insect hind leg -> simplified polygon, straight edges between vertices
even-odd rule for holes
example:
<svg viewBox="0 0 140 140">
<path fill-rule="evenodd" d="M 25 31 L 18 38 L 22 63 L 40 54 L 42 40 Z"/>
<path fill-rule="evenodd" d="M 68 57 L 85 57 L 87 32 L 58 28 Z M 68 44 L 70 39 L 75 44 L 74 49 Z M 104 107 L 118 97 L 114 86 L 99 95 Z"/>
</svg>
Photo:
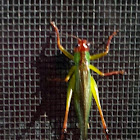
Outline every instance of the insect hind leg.
<svg viewBox="0 0 140 140">
<path fill-rule="evenodd" d="M 91 75 L 91 90 L 93 94 L 93 96 L 94 98 L 99 111 L 99 113 L 101 117 L 102 124 L 104 129 L 104 133 L 106 134 L 106 139 L 109 140 L 108 130 L 106 124 L 106 122 L 105 122 L 103 114 L 100 103 L 98 90 L 97 85 L 95 81 Z"/>
<path fill-rule="evenodd" d="M 65 137 L 64 136 L 67 131 L 67 126 L 68 116 L 70 105 L 71 100 L 72 96 L 73 88 L 74 90 L 75 79 L 75 75 L 73 74 L 71 79 L 70 80 L 68 87 L 67 94 L 66 107 L 65 115 L 64 120 L 62 131 L 61 140 L 64 140 Z"/>
</svg>

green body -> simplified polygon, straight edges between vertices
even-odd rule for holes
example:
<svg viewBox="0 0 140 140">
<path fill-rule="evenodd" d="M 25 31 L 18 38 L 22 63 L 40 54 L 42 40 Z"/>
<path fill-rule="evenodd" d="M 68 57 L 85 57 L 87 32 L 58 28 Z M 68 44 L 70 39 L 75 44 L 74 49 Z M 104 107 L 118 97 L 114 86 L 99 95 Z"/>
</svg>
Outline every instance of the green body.
<svg viewBox="0 0 140 140">
<path fill-rule="evenodd" d="M 79 127 L 81 132 L 82 140 L 86 140 L 87 134 L 88 125 L 88 121 L 91 105 L 92 98 L 91 85 L 91 76 L 89 66 L 90 61 L 89 59 L 90 57 L 89 52 L 77 52 L 74 54 L 75 70 L 74 74 L 75 76 L 75 85 L 73 93 L 74 98 L 74 102 L 77 115 L 79 122 Z"/>
</svg>

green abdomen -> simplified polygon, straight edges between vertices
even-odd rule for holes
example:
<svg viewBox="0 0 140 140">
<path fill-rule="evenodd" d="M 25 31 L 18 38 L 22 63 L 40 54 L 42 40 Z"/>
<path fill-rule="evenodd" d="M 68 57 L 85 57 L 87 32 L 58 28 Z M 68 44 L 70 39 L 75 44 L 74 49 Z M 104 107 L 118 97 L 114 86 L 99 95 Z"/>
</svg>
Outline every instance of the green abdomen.
<svg viewBox="0 0 140 140">
<path fill-rule="evenodd" d="M 82 140 L 86 140 L 87 134 L 88 125 L 88 121 L 91 105 L 92 95 L 90 86 L 91 86 L 90 78 L 91 74 L 90 76 L 90 71 L 87 64 L 85 63 L 84 63 L 80 64 L 80 65 L 76 67 L 75 79 L 76 83 L 75 82 L 74 98 L 75 106 L 79 122 L 80 131 L 81 131 Z"/>
</svg>

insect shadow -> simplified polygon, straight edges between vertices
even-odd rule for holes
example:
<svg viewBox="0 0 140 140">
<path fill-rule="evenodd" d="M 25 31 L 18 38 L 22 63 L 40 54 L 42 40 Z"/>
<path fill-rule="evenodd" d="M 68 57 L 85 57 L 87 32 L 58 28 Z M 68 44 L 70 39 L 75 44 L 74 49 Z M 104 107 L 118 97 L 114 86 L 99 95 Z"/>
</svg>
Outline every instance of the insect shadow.
<svg viewBox="0 0 140 140">
<path fill-rule="evenodd" d="M 45 114 L 47 117 L 47 119 L 50 123 L 50 125 L 52 120 L 52 126 L 54 126 L 55 131 L 56 135 L 55 139 L 59 139 L 58 138 L 61 134 L 62 125 L 64 117 L 65 111 L 66 94 L 67 90 L 67 83 L 65 82 L 64 81 L 66 74 L 67 76 L 68 71 L 72 65 L 68 58 L 67 58 L 62 54 L 59 53 L 59 50 L 56 56 L 49 56 L 49 57 L 45 55 L 45 46 L 46 48 L 45 44 L 42 48 L 43 48 L 39 56 L 36 60 L 36 62 L 34 62 L 33 67 L 36 67 L 37 71 L 39 74 L 40 81 L 39 84 L 39 89 L 40 93 L 35 93 L 34 96 L 38 95 L 36 94 L 41 94 L 41 102 L 39 106 L 36 106 L 36 113 L 35 111 L 32 115 L 31 121 L 30 122 L 26 124 L 26 129 L 22 129 L 21 131 L 22 133 L 16 137 L 18 138 L 16 139 L 24 139 L 28 134 L 31 127 L 35 126 L 35 122 L 38 121 L 39 121 L 40 117 L 41 116 Z M 57 130 L 56 128 L 55 126 L 57 126 Z M 76 133 L 80 133 L 78 132 L 76 131 Z"/>
</svg>

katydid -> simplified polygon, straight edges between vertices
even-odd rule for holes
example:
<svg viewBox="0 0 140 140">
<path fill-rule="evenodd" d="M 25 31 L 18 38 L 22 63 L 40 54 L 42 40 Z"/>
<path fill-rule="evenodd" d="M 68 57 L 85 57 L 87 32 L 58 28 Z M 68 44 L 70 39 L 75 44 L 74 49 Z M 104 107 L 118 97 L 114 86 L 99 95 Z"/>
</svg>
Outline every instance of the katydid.
<svg viewBox="0 0 140 140">
<path fill-rule="evenodd" d="M 75 65 L 71 67 L 68 74 L 65 79 L 66 82 L 70 81 L 69 82 L 67 93 L 66 108 L 64 120 L 62 131 L 61 140 L 65 138 L 64 136 L 67 131 L 67 124 L 69 109 L 72 96 L 73 96 L 75 108 L 78 120 L 82 140 L 87 140 L 87 133 L 90 109 L 91 107 L 92 96 L 93 96 L 97 105 L 101 119 L 105 135 L 106 135 L 106 139 L 109 140 L 108 130 L 104 118 L 100 103 L 98 90 L 97 85 L 94 79 L 91 75 L 90 70 L 92 70 L 101 76 L 107 76 L 115 74 L 122 74 L 126 73 L 123 70 L 119 71 L 114 71 L 106 73 L 104 73 L 99 70 L 94 66 L 90 64 L 90 60 L 94 60 L 102 57 L 106 55 L 109 51 L 110 42 L 114 35 L 116 35 L 117 31 L 112 34 L 109 38 L 106 46 L 106 50 L 102 53 L 91 55 L 89 53 L 89 44 L 87 40 L 84 40 L 77 37 L 75 37 L 78 41 L 78 45 L 74 49 L 74 55 L 70 54 L 69 52 L 64 49 L 60 42 L 59 32 L 57 27 L 54 22 L 50 22 L 55 31 L 57 36 L 57 43 L 58 47 L 63 53 L 66 56 L 70 59 L 74 61 Z"/>
</svg>

